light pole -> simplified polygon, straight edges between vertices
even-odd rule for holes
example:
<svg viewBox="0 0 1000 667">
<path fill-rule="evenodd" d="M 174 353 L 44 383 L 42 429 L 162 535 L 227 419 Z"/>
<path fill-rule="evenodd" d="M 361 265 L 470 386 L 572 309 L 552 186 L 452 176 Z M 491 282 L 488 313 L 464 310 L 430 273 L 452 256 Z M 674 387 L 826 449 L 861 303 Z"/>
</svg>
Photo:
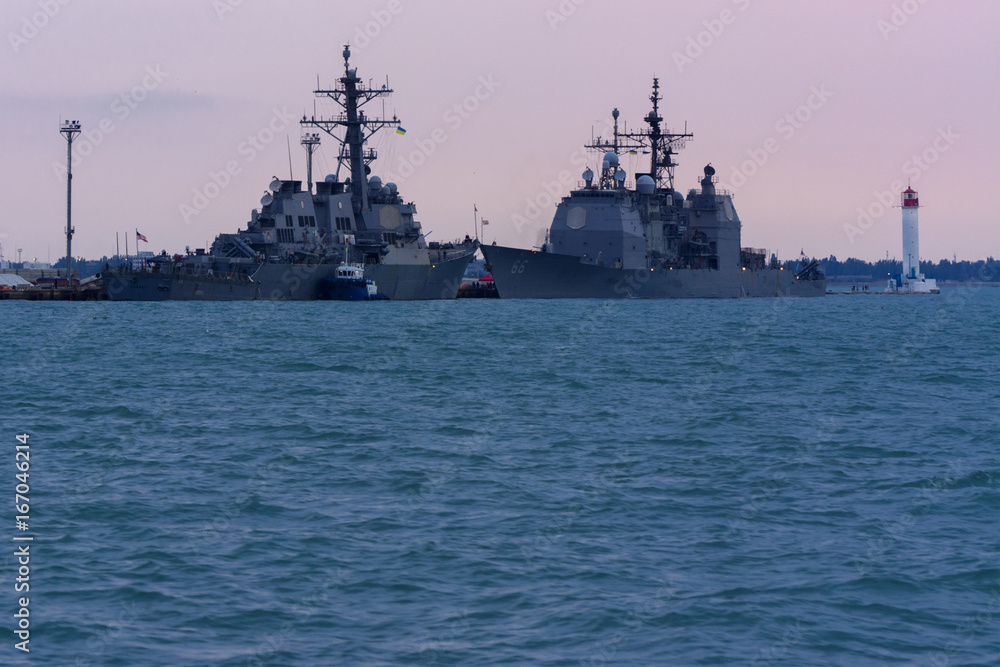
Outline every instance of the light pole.
<svg viewBox="0 0 1000 667">
<path fill-rule="evenodd" d="M 72 175 L 71 171 L 72 157 L 72 143 L 75 138 L 80 132 L 81 127 L 79 121 L 75 120 L 73 121 L 65 121 L 60 128 L 60 133 L 67 139 L 67 223 L 66 227 L 67 243 L 66 260 L 67 288 L 72 286 L 71 272 L 72 260 L 71 244 L 74 231 L 71 222 L 71 203 Z"/>
</svg>

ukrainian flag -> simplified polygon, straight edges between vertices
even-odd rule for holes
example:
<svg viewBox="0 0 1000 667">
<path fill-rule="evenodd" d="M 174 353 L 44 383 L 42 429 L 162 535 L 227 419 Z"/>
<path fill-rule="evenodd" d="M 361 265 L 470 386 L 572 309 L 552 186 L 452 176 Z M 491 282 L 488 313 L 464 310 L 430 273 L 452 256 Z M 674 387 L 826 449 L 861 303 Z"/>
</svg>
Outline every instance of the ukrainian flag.
<svg viewBox="0 0 1000 667">
<path fill-rule="evenodd" d="M 630 150 L 628 154 L 634 156 L 638 154 L 636 150 Z"/>
<path fill-rule="evenodd" d="M 406 131 L 403 127 L 399 126 L 400 127 L 397 127 L 396 133 L 399 135 L 405 135 Z"/>
</svg>

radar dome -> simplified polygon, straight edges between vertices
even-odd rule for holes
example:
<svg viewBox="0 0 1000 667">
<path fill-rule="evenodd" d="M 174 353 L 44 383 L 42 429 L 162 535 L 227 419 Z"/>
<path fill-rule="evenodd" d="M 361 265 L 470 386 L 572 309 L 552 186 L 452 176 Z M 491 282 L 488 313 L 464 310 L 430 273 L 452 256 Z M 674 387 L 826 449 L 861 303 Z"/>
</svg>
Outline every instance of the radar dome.
<svg viewBox="0 0 1000 667">
<path fill-rule="evenodd" d="M 281 180 L 275 177 L 270 183 L 269 188 L 272 192 L 277 193 L 281 187 Z"/>
<path fill-rule="evenodd" d="M 382 186 L 382 187 L 379 192 L 379 195 L 384 196 L 388 196 L 391 194 L 388 186 Z"/>
<path fill-rule="evenodd" d="M 386 187 L 388 187 L 390 194 L 395 195 L 397 194 L 398 190 L 397 186 L 394 182 L 390 182 L 386 184 Z"/>
<path fill-rule="evenodd" d="M 604 157 L 604 162 L 608 164 L 613 167 L 617 167 L 619 163 L 619 158 L 617 154 L 613 152 L 608 152 Z"/>
<path fill-rule="evenodd" d="M 714 176 L 716 172 L 716 170 L 709 163 L 704 169 L 704 173 L 708 176 Z"/>
<path fill-rule="evenodd" d="M 382 186 L 382 181 L 380 177 L 376 176 L 372 176 L 369 180 L 369 185 L 372 191 L 377 191 L 381 190 Z"/>
<path fill-rule="evenodd" d="M 695 188 L 691 188 L 688 193 L 688 199 L 690 199 L 698 195 L 699 191 Z"/>
<path fill-rule="evenodd" d="M 615 180 L 619 182 L 619 183 L 623 182 L 626 178 L 626 172 L 620 169 L 615 172 Z"/>
<path fill-rule="evenodd" d="M 684 199 L 683 194 L 678 191 L 674 189 L 672 197 L 676 206 L 682 206 Z"/>
<path fill-rule="evenodd" d="M 336 180 L 336 176 L 332 174 L 328 174 L 324 179 L 326 183 L 335 183 L 337 179 Z"/>
<path fill-rule="evenodd" d="M 640 194 L 647 195 L 653 194 L 655 189 L 655 184 L 652 178 L 648 175 L 641 175 L 636 182 L 637 190 Z"/>
</svg>

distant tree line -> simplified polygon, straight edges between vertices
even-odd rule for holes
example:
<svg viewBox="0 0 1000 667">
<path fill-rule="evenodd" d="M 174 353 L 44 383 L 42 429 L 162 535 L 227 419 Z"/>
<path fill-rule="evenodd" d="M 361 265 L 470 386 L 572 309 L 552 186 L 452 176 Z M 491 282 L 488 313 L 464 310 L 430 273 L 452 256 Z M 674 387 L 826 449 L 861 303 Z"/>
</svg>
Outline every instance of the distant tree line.
<svg viewBox="0 0 1000 667">
<path fill-rule="evenodd" d="M 1000 261 L 990 257 L 985 260 L 973 261 L 956 261 L 942 260 L 940 262 L 920 261 L 920 270 L 926 277 L 941 281 L 970 282 L 1000 282 Z M 828 278 L 852 277 L 862 280 L 880 280 L 899 275 L 902 270 L 901 262 L 894 260 L 880 260 L 876 262 L 869 262 L 855 258 L 849 258 L 842 261 L 832 255 L 820 260 L 820 268 Z M 87 277 L 101 271 L 106 262 L 114 266 L 117 260 L 115 258 L 103 257 L 98 260 L 85 260 L 73 263 L 74 268 L 80 270 L 81 277 Z M 794 270 L 800 265 L 798 260 L 782 262 L 787 270 Z M 54 264 L 55 268 L 65 268 L 65 257 Z"/>
<path fill-rule="evenodd" d="M 941 260 L 940 262 L 920 261 L 920 270 L 926 277 L 941 281 L 970 282 L 1000 282 L 1000 262 L 990 256 L 987 260 L 971 261 L 957 261 Z M 876 262 L 869 262 L 854 258 L 849 258 L 842 261 L 832 255 L 820 260 L 820 267 L 827 277 L 856 277 L 860 279 L 880 280 L 899 275 L 902 270 L 902 261 L 890 260 L 880 260 Z M 799 265 L 799 261 L 789 261 L 782 264 L 788 269 L 793 270 Z"/>
</svg>

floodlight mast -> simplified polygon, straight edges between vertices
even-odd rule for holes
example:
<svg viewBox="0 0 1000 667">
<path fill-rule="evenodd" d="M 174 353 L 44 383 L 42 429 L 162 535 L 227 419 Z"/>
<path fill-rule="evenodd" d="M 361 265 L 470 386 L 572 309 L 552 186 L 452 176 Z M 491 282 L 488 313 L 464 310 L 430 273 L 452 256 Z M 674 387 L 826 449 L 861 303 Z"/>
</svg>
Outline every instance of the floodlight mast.
<svg viewBox="0 0 1000 667">
<path fill-rule="evenodd" d="M 74 230 L 71 220 L 72 164 L 72 144 L 74 139 L 80 132 L 81 125 L 77 119 L 72 121 L 65 121 L 60 128 L 60 133 L 67 139 L 67 214 L 66 233 L 67 239 L 66 266 L 67 288 L 72 286 L 71 270 L 72 264 L 72 252 L 71 247 Z"/>
</svg>

